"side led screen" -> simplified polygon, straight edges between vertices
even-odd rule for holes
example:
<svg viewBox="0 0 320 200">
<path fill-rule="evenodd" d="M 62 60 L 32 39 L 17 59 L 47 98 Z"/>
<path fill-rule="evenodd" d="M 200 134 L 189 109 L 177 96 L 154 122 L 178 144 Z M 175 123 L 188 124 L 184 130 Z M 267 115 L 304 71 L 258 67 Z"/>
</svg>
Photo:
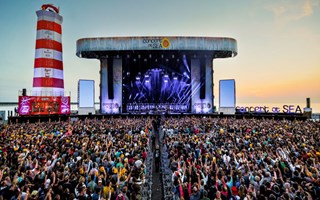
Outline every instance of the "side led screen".
<svg viewBox="0 0 320 200">
<path fill-rule="evenodd" d="M 220 104 L 219 108 L 224 107 L 228 108 L 235 107 L 236 98 L 235 95 L 235 80 L 233 79 L 229 79 L 231 80 L 220 80 L 219 85 L 219 94 Z"/>
<path fill-rule="evenodd" d="M 79 80 L 78 85 L 78 103 L 79 107 L 84 107 L 82 108 L 94 107 L 94 80 Z"/>
</svg>

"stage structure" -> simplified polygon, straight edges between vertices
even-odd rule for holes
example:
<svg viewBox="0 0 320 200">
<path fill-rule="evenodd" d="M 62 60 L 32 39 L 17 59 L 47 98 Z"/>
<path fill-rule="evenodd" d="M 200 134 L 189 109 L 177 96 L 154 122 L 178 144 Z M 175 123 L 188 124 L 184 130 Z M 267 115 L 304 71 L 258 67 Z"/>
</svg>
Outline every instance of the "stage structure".
<svg viewBox="0 0 320 200">
<path fill-rule="evenodd" d="M 81 58 L 100 59 L 100 107 L 101 113 L 157 113 L 161 112 L 174 113 L 210 113 L 214 112 L 213 75 L 213 59 L 233 57 L 237 55 L 237 43 L 235 39 L 229 38 L 199 37 L 109 37 L 105 38 L 85 38 L 77 40 L 77 50 L 76 55 Z"/>
</svg>

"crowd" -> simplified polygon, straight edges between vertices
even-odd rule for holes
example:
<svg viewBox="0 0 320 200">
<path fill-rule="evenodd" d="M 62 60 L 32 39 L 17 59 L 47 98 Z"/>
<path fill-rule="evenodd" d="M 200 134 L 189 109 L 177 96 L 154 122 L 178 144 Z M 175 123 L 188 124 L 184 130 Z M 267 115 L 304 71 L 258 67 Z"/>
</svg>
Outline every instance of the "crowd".
<svg viewBox="0 0 320 200">
<path fill-rule="evenodd" d="M 46 122 L 0 125 L 0 199 L 39 199 L 43 200 L 60 199 L 88 199 L 135 200 L 141 199 L 142 184 L 145 180 L 145 161 L 149 148 L 149 135 L 152 129 L 152 118 L 126 119 L 112 119 L 90 119 L 65 122 Z"/>
<path fill-rule="evenodd" d="M 163 121 L 163 129 L 165 134 L 163 144 L 168 153 L 168 159 L 170 159 L 170 167 L 172 171 L 173 192 L 175 200 L 215 200 L 243 199 L 248 200 L 255 199 L 260 200 L 269 199 L 273 200 L 306 199 L 320 199 L 320 126 L 319 122 L 301 121 L 242 119 L 234 119 L 183 117 L 185 118 L 168 118 Z"/>
<path fill-rule="evenodd" d="M 173 198 L 177 200 L 250 199 L 319 199 L 320 195 L 320 122 L 302 121 L 270 120 L 219 118 L 205 118 L 184 116 L 177 118 L 165 118 L 157 125 L 163 127 L 164 137 L 159 140 L 164 142 L 152 154 L 157 155 L 156 151 L 163 148 L 167 150 L 172 172 Z M 63 122 L 46 122 L 0 125 L 0 199 L 35 199 L 48 200 L 52 199 L 135 200 L 141 200 L 142 186 L 145 182 L 146 164 L 145 160 L 150 151 L 149 147 L 151 130 L 157 123 L 152 118 L 148 118 L 104 119 L 91 119 Z"/>
</svg>

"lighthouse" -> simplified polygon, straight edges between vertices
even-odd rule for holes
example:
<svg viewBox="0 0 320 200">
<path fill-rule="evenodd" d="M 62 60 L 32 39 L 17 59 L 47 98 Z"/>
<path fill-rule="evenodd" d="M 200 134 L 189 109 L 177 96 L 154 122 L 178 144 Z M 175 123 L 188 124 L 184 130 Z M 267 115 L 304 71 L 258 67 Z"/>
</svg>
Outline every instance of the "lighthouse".
<svg viewBox="0 0 320 200">
<path fill-rule="evenodd" d="M 62 47 L 62 26 L 61 26 L 63 19 L 61 15 L 59 15 L 59 9 L 51 4 L 42 5 L 41 10 L 36 11 L 37 17 L 37 21 L 36 44 L 35 50 L 34 71 L 33 83 L 32 96 L 64 96 L 64 75 L 63 70 Z"/>
</svg>

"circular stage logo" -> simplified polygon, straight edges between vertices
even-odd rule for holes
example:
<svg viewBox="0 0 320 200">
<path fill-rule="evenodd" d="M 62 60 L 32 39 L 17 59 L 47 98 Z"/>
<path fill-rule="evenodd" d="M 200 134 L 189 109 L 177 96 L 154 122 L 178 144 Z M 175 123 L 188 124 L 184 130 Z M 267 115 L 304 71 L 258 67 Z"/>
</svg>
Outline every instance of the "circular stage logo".
<svg viewBox="0 0 320 200">
<path fill-rule="evenodd" d="M 161 42 L 162 49 L 163 48 L 168 48 L 170 46 L 170 42 L 168 38 L 163 38 Z"/>
</svg>

